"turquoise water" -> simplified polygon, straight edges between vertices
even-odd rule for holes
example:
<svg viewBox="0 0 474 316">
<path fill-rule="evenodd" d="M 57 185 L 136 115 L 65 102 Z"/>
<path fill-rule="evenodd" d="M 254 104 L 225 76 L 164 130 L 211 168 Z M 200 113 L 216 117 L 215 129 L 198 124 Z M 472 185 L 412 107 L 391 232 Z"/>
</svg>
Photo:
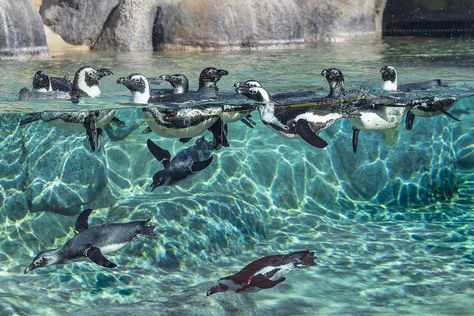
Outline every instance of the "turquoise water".
<svg viewBox="0 0 474 316">
<path fill-rule="evenodd" d="M 0 314 L 68 314 L 249 315 L 313 315 L 408 314 L 421 315 L 472 314 L 474 293 L 474 131 L 473 98 L 460 100 L 451 110 L 462 122 L 456 122 L 446 117 L 418 118 L 412 131 L 401 126 L 394 140 L 384 140 L 382 133 L 361 132 L 358 154 L 352 154 L 350 123 L 340 120 L 321 134 L 329 143 L 328 148 L 318 150 L 301 141 L 284 139 L 262 124 L 255 112 L 256 128 L 250 129 L 238 121 L 229 127 L 229 147 L 217 152 L 210 167 L 173 187 L 149 190 L 151 176 L 162 167 L 148 152 L 145 141 L 149 137 L 173 154 L 187 146 L 175 141 L 141 133 L 146 126 L 140 112 L 128 104 L 128 90 L 115 82 L 118 77 L 139 71 L 147 75 L 182 72 L 190 77 L 192 90 L 197 86 L 197 76 L 203 67 L 212 66 L 226 69 L 231 73 L 219 82 L 220 91 L 231 91 L 233 82 L 254 78 L 271 92 L 311 88 L 325 94 L 327 85 L 320 73 L 323 68 L 337 67 L 343 70 L 348 88 L 380 86 L 380 67 L 389 63 L 398 69 L 399 83 L 444 78 L 455 91 L 473 89 L 474 45 L 472 41 L 424 40 L 390 40 L 385 42 L 324 44 L 289 50 L 216 53 L 177 52 L 145 54 L 72 53 L 56 55 L 41 61 L 1 61 L 0 94 L 0 154 Z M 18 125 L 22 112 L 72 107 L 66 102 L 15 102 L 16 93 L 23 86 L 30 86 L 33 73 L 41 68 L 55 75 L 72 74 L 83 64 L 110 68 L 115 74 L 101 81 L 102 97 L 86 101 L 88 108 L 120 107 L 116 114 L 127 123 L 124 140 L 105 139 L 104 149 L 96 154 L 88 151 L 85 134 L 59 130 L 42 121 L 23 126 Z M 46 267 L 25 276 L 22 272 L 40 250 L 59 246 L 71 237 L 77 214 L 86 207 L 93 207 L 92 223 L 115 222 L 151 218 L 157 235 L 154 239 L 137 239 L 119 252 L 107 256 L 120 266 L 112 272 L 88 262 Z M 291 272 L 286 281 L 272 289 L 246 294 L 226 293 L 205 297 L 206 290 L 219 278 L 236 272 L 248 263 L 264 255 L 283 253 L 303 249 L 316 250 L 317 266 Z"/>
</svg>

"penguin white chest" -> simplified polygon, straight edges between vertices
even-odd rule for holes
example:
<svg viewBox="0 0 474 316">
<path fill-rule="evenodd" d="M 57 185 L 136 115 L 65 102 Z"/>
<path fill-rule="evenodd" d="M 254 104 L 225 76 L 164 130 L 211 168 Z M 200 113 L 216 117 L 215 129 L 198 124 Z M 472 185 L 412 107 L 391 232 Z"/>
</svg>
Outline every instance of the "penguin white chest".
<svg viewBox="0 0 474 316">
<path fill-rule="evenodd" d="M 290 263 L 279 266 L 268 266 L 258 271 L 253 275 L 255 276 L 261 274 L 265 276 L 269 273 L 275 270 L 278 270 L 269 278 L 271 281 L 275 281 L 280 279 L 287 274 L 292 271 L 295 267 L 293 263 Z"/>
<path fill-rule="evenodd" d="M 124 247 L 127 243 L 117 243 L 115 244 L 111 244 L 104 246 L 100 247 L 100 250 L 102 253 L 103 254 L 111 253 L 119 250 Z"/>
</svg>

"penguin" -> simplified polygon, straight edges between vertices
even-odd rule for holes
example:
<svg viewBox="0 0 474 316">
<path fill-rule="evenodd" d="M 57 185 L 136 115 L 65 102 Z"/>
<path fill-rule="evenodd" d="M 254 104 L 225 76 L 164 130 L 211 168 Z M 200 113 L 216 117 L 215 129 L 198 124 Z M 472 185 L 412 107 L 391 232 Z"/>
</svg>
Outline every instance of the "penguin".
<svg viewBox="0 0 474 316">
<path fill-rule="evenodd" d="M 165 82 L 165 81 L 170 83 L 173 89 L 151 89 L 150 92 L 151 97 L 161 96 L 165 95 L 176 94 L 189 93 L 189 82 L 186 76 L 182 74 L 174 74 L 172 75 L 161 75 L 156 79 L 152 78 L 148 78 L 149 84 L 156 84 L 160 82 Z"/>
<path fill-rule="evenodd" d="M 309 250 L 305 250 L 282 255 L 276 255 L 266 256 L 254 261 L 247 265 L 237 273 L 222 278 L 218 280 L 216 285 L 212 286 L 206 293 L 206 297 L 219 292 L 225 292 L 229 290 L 239 293 L 243 291 L 254 289 L 255 290 L 272 288 L 286 280 L 285 276 L 296 268 L 312 266 L 316 265 L 315 260 L 315 253 Z"/>
<path fill-rule="evenodd" d="M 211 131 L 217 144 L 225 147 L 229 146 L 224 129 L 224 125 L 220 116 L 222 109 L 221 107 L 202 107 L 198 106 L 186 107 L 167 107 L 150 105 L 142 109 L 147 123 L 153 132 L 163 137 L 172 138 L 178 138 L 183 142 L 187 141 L 191 138 L 202 134 L 207 130 Z M 135 73 L 125 77 L 121 77 L 116 82 L 127 87 L 132 95 L 131 102 L 137 104 L 147 105 L 150 100 L 150 89 L 148 80 L 144 75 Z"/>
<path fill-rule="evenodd" d="M 55 91 L 70 92 L 72 86 L 72 82 L 66 77 L 56 77 L 50 76 L 45 72 L 40 70 L 36 72 L 34 76 L 32 85 L 33 87 L 32 91 L 39 92 L 48 92 Z"/>
<path fill-rule="evenodd" d="M 42 251 L 36 255 L 30 265 L 23 270 L 25 275 L 36 269 L 55 264 L 64 264 L 87 258 L 96 264 L 108 268 L 114 268 L 118 266 L 106 258 L 105 255 L 117 251 L 122 248 L 128 243 L 137 237 L 143 236 L 150 237 L 154 236 L 154 226 L 147 224 L 151 219 L 126 223 L 107 223 L 97 226 L 89 227 L 88 222 L 88 218 L 93 209 L 86 209 L 80 213 L 76 221 L 75 230 L 75 236 L 69 240 L 59 248 Z"/>
<path fill-rule="evenodd" d="M 356 117 L 357 114 L 347 112 L 346 105 L 335 99 L 329 98 L 319 100 L 324 101 L 314 106 L 297 107 L 287 106 L 278 106 L 271 98 L 267 91 L 261 87 L 255 87 L 249 88 L 241 86 L 235 90 L 258 103 L 257 108 L 260 113 L 262 122 L 269 127 L 273 129 L 283 136 L 290 138 L 300 137 L 311 145 L 318 148 L 324 148 L 329 144 L 318 135 L 321 131 L 329 127 L 339 118 L 345 118 Z"/>
<path fill-rule="evenodd" d="M 326 78 L 327 82 L 328 82 L 330 91 L 328 95 L 327 94 L 327 98 L 339 98 L 344 96 L 345 94 L 344 82 L 344 78 L 343 74 L 341 70 L 337 68 L 330 68 L 322 70 L 321 75 Z"/>
<path fill-rule="evenodd" d="M 58 128 L 75 131 L 86 129 L 87 134 L 91 147 L 92 151 L 100 149 L 102 133 L 102 128 L 107 124 L 111 123 L 121 127 L 125 126 L 124 122 L 114 117 L 116 110 L 95 110 L 91 111 L 63 112 L 44 112 L 25 115 L 20 121 L 20 125 L 24 125 L 41 119 Z M 112 74 L 110 70 L 103 68 L 99 70 L 88 66 L 83 66 L 76 72 L 70 93 L 70 97 L 74 100 L 81 97 L 95 97 L 100 95 L 99 80 L 103 77 Z"/>
<path fill-rule="evenodd" d="M 99 82 L 103 77 L 108 76 L 114 74 L 109 69 L 103 68 L 98 70 L 92 67 L 88 66 L 83 66 L 76 72 L 74 77 L 72 86 L 70 94 L 73 99 L 75 98 L 77 99 L 81 97 L 90 97 L 94 98 L 99 96 L 101 92 L 99 86 Z"/>
<path fill-rule="evenodd" d="M 177 153 L 172 160 L 169 151 L 168 151 L 161 148 L 148 138 L 147 143 L 147 147 L 154 157 L 163 164 L 164 169 L 154 174 L 152 183 L 150 187 L 152 191 L 161 186 L 171 186 L 193 174 L 203 170 L 209 166 L 212 161 L 213 157 L 211 154 L 216 145 L 208 141 L 207 141 L 204 136 L 196 140 L 195 144 Z"/>
<path fill-rule="evenodd" d="M 201 71 L 199 78 L 199 87 L 197 91 L 193 91 L 185 93 L 168 95 L 154 97 L 149 100 L 149 103 L 180 103 L 201 101 L 205 100 L 214 99 L 218 99 L 218 90 L 217 83 L 223 76 L 228 75 L 228 71 L 223 69 L 219 69 L 212 67 L 207 67 Z"/>
<path fill-rule="evenodd" d="M 353 128 L 353 136 L 352 138 L 353 152 L 357 153 L 359 130 L 382 130 L 391 129 L 397 127 L 408 107 L 400 107 L 402 106 L 393 107 L 381 105 L 377 105 L 369 101 L 359 100 L 359 102 L 355 102 L 355 106 L 359 106 L 357 113 L 361 114 L 357 117 L 350 118 L 349 120 Z M 342 71 L 336 68 L 330 68 L 322 71 L 322 75 L 327 79 L 330 89 L 329 98 L 340 98 L 346 96 L 344 77 Z M 362 102 L 368 102 L 370 105 L 360 106 Z"/>
<path fill-rule="evenodd" d="M 71 83 L 68 79 L 64 78 L 54 77 L 49 76 L 46 72 L 39 70 L 41 71 L 37 71 L 33 77 L 32 89 L 31 91 L 25 87 L 21 89 L 18 95 L 18 101 L 39 100 L 62 99 L 66 99 L 70 98 L 69 93 L 71 89 Z"/>
<path fill-rule="evenodd" d="M 409 83 L 401 85 L 398 85 L 397 78 L 397 72 L 394 67 L 386 65 L 380 69 L 383 82 L 383 89 L 386 91 L 392 91 L 409 92 L 433 89 L 444 85 L 440 79 L 435 79 L 423 82 L 415 83 Z M 405 125 L 408 130 L 412 129 L 414 122 L 416 116 L 425 117 L 438 116 L 436 115 L 444 114 L 457 121 L 461 121 L 447 111 L 455 102 L 427 102 L 429 103 L 420 102 L 419 105 L 415 106 L 407 111 Z"/>
</svg>

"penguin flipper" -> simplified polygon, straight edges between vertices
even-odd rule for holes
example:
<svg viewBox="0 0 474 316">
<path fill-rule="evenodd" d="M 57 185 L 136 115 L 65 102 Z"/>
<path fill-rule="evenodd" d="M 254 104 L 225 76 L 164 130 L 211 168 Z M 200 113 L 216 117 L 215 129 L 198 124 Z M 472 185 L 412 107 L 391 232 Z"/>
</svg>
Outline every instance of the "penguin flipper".
<svg viewBox="0 0 474 316">
<path fill-rule="evenodd" d="M 204 161 L 202 161 L 194 162 L 191 167 L 191 172 L 194 173 L 198 172 L 208 167 L 212 161 L 213 160 L 213 156 L 210 157 L 210 158 Z"/>
<path fill-rule="evenodd" d="M 84 251 L 84 256 L 87 257 L 93 262 L 101 266 L 108 268 L 114 268 L 118 266 L 104 257 L 99 248 L 92 246 L 88 248 L 87 248 L 85 252 Z"/>
<path fill-rule="evenodd" d="M 261 274 L 255 275 L 257 276 L 252 277 L 250 281 L 249 286 L 252 286 L 257 287 L 261 289 L 267 289 L 272 288 L 282 282 L 286 280 L 285 276 L 275 281 L 273 281 Z"/>
<path fill-rule="evenodd" d="M 353 152 L 355 153 L 357 152 L 358 142 L 358 137 L 360 130 L 356 128 L 353 128 L 353 133 L 352 142 Z"/>
<path fill-rule="evenodd" d="M 92 152 L 93 152 L 100 147 L 99 139 L 99 133 L 97 128 L 96 127 L 96 115 L 95 111 L 91 111 L 88 116 L 84 119 L 83 125 L 86 130 Z"/>
<path fill-rule="evenodd" d="M 164 149 L 163 149 L 154 143 L 154 142 L 149 139 L 147 139 L 147 146 L 149 150 L 156 159 L 162 162 L 165 167 L 168 165 L 171 157 L 170 152 Z"/>
<path fill-rule="evenodd" d="M 92 209 L 85 209 L 87 210 L 83 210 L 79 215 L 76 221 L 75 228 L 75 233 L 77 234 L 84 230 L 88 228 L 88 218 L 91 213 L 94 210 Z"/>
<path fill-rule="evenodd" d="M 214 149 L 219 149 L 223 146 L 224 147 L 229 147 L 229 144 L 226 137 L 227 125 L 223 123 L 222 119 L 220 117 L 208 130 L 213 134 L 214 140 Z"/>
<path fill-rule="evenodd" d="M 453 119 L 457 121 L 459 121 L 461 120 L 455 117 L 447 111 L 443 109 L 440 109 L 439 111 L 444 114 Z"/>
<path fill-rule="evenodd" d="M 304 140 L 313 146 L 319 148 L 324 148 L 328 145 L 326 141 L 325 141 L 314 132 L 309 125 L 308 121 L 304 120 L 298 120 L 296 123 L 296 133 L 301 136 Z"/>
<path fill-rule="evenodd" d="M 411 130 L 413 126 L 415 118 L 415 115 L 410 111 L 408 111 L 406 115 L 405 125 L 407 130 Z"/>
</svg>

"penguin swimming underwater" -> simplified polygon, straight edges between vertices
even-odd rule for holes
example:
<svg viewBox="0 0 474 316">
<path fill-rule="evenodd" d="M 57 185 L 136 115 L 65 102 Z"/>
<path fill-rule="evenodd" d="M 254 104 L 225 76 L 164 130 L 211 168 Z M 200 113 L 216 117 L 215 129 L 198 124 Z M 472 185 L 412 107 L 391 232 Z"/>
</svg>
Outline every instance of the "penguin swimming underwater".
<svg viewBox="0 0 474 316">
<path fill-rule="evenodd" d="M 88 218 L 93 209 L 86 209 L 77 217 L 75 229 L 76 235 L 70 239 L 60 248 L 43 251 L 37 254 L 30 265 L 24 269 L 25 275 L 38 268 L 42 268 L 54 264 L 63 264 L 87 258 L 98 265 L 109 268 L 115 268 L 117 265 L 107 259 L 104 255 L 114 252 L 122 248 L 128 243 L 137 237 L 144 236 L 150 237 L 155 235 L 153 234 L 154 226 L 148 225 L 149 220 L 124 223 L 108 223 L 96 226 L 89 227 L 88 222 Z"/>
<path fill-rule="evenodd" d="M 142 109 L 147 123 L 151 130 L 155 133 L 163 137 L 172 138 L 178 138 L 183 141 L 186 141 L 193 137 L 199 136 L 207 130 L 211 131 L 217 143 L 227 147 L 228 143 L 225 134 L 223 123 L 220 117 L 222 111 L 222 107 L 200 107 L 196 106 L 184 107 L 174 107 L 166 108 L 150 105 Z M 135 73 L 128 76 L 119 78 L 116 83 L 122 84 L 128 88 L 132 95 L 131 102 L 137 104 L 143 104 L 147 105 L 150 98 L 150 90 L 148 80 L 144 75 Z"/>
<path fill-rule="evenodd" d="M 152 191 L 160 186 L 171 186 L 193 174 L 203 170 L 209 166 L 212 161 L 213 157 L 211 154 L 215 147 L 213 143 L 207 141 L 203 135 L 202 137 L 196 140 L 195 144 L 177 153 L 175 157 L 172 160 L 169 151 L 162 149 L 149 139 L 147 141 L 147 147 L 156 159 L 163 163 L 164 169 L 154 174 L 152 183 L 150 186 Z"/>
<path fill-rule="evenodd" d="M 444 85 L 440 79 L 435 79 L 423 82 L 415 83 L 409 83 L 401 85 L 398 85 L 397 70 L 391 66 L 385 66 L 380 69 L 383 82 L 383 89 L 386 91 L 392 91 L 409 92 L 433 89 Z M 430 102 L 426 103 L 420 102 L 419 105 L 412 107 L 414 108 L 409 109 L 406 115 L 406 120 L 405 124 L 407 129 L 411 131 L 416 116 L 425 117 L 438 116 L 436 115 L 444 114 L 457 121 L 461 121 L 452 115 L 447 111 L 455 102 Z"/>
<path fill-rule="evenodd" d="M 301 137 L 312 146 L 319 148 L 323 148 L 327 146 L 327 142 L 320 137 L 318 133 L 332 125 L 338 118 L 346 118 L 355 117 L 358 115 L 349 113 L 346 105 L 335 99 L 329 98 L 320 99 L 326 102 L 309 107 L 301 107 L 281 106 L 277 108 L 277 104 L 271 100 L 271 97 L 265 89 L 261 87 L 255 87 L 249 88 L 242 86 L 236 89 L 236 91 L 259 103 L 257 107 L 260 113 L 262 122 L 282 135 L 289 138 Z"/>
<path fill-rule="evenodd" d="M 124 123 L 115 117 L 115 110 L 93 110 L 95 111 L 59 112 L 45 112 L 30 114 L 21 119 L 20 125 L 24 125 L 41 119 L 42 120 L 49 123 L 55 127 L 72 131 L 77 131 L 85 128 L 89 139 L 92 151 L 100 149 L 102 130 L 104 126 L 110 123 L 123 127 Z M 100 95 L 99 80 L 105 76 L 112 74 L 110 70 L 103 68 L 97 70 L 93 67 L 83 66 L 76 72 L 70 94 L 70 96 L 74 101 L 81 97 L 95 97 Z"/>
<path fill-rule="evenodd" d="M 286 280 L 284 276 L 296 268 L 316 265 L 315 260 L 314 253 L 307 250 L 290 253 L 285 255 L 273 255 L 264 257 L 254 261 L 247 265 L 238 273 L 219 279 L 216 284 L 207 291 L 205 295 L 209 296 L 219 292 L 223 292 L 231 290 L 237 293 L 251 289 L 267 289 L 272 288 Z"/>
</svg>

